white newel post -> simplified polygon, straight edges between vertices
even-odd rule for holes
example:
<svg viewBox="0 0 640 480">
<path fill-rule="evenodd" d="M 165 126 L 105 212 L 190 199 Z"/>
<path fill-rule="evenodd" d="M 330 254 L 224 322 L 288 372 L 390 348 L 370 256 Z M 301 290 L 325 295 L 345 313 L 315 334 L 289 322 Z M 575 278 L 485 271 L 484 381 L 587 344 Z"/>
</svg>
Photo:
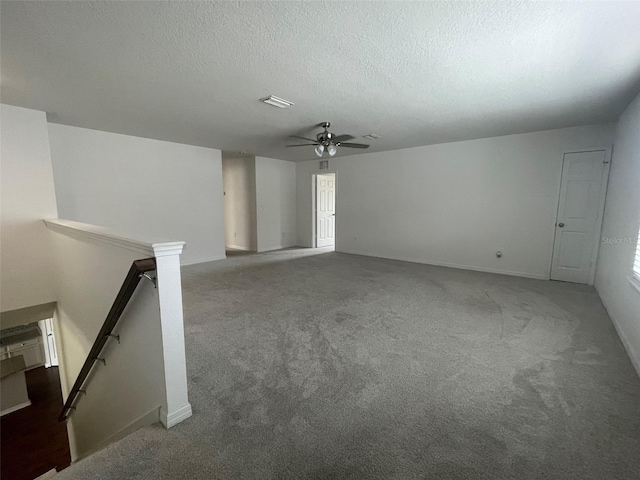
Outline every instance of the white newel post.
<svg viewBox="0 0 640 480">
<path fill-rule="evenodd" d="M 88 385 L 90 391 L 102 392 L 102 396 L 83 395 L 72 414 L 68 425 L 73 458 L 77 460 L 131 433 L 140 427 L 160 421 L 168 429 L 193 415 L 188 396 L 180 259 L 185 242 L 143 239 L 103 227 L 62 219 L 51 219 L 44 222 L 53 233 L 52 241 L 57 277 L 61 280 L 57 288 L 56 329 L 62 333 L 56 339 L 61 362 L 60 372 L 66 393 L 80 370 L 95 334 L 99 330 L 132 261 L 155 257 L 156 265 L 157 290 L 145 284 L 137 293 L 136 299 L 123 315 L 127 317 L 119 327 L 126 330 L 127 335 L 121 344 L 108 346 L 106 371 L 99 367 Z M 117 390 L 121 397 L 105 408 L 103 397 Z M 83 281 L 102 269 L 103 273 L 90 281 Z M 140 392 L 137 381 L 144 381 L 146 388 Z M 118 356 L 108 357 L 117 351 Z"/>
<path fill-rule="evenodd" d="M 164 372 L 166 391 L 166 397 L 160 411 L 160 421 L 168 429 L 193 415 L 188 398 L 183 314 L 181 282 L 180 257 L 185 242 L 172 242 L 170 243 L 160 243 L 152 245 L 156 259 L 158 296 L 161 321 L 161 328 L 164 357 Z"/>
</svg>

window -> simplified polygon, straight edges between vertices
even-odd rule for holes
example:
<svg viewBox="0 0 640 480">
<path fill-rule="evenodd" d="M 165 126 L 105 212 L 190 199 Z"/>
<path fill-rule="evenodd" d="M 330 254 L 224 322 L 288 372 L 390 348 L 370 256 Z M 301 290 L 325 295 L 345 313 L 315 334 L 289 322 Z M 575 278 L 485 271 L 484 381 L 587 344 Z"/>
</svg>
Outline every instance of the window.
<svg viewBox="0 0 640 480">
<path fill-rule="evenodd" d="M 633 266 L 633 276 L 635 281 L 639 283 L 640 283 L 640 232 L 639 232 L 637 241 L 634 261 Z"/>
</svg>

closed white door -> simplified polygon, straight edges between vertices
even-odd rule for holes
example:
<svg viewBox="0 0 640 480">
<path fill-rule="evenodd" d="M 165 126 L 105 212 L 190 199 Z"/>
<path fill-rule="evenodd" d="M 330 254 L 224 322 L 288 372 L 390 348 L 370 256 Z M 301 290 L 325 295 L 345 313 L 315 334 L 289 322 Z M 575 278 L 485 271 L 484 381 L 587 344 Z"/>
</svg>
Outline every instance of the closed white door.
<svg viewBox="0 0 640 480">
<path fill-rule="evenodd" d="M 586 284 L 592 283 L 602 221 L 602 217 L 609 167 L 609 153 L 605 150 L 569 153 L 564 154 L 561 188 L 558 206 L 551 275 L 551 279 Z"/>
<path fill-rule="evenodd" d="M 335 174 L 328 174 L 326 175 L 317 175 L 317 181 L 316 190 L 317 194 L 316 205 L 316 215 L 317 223 L 316 227 L 317 247 L 335 246 Z"/>
</svg>

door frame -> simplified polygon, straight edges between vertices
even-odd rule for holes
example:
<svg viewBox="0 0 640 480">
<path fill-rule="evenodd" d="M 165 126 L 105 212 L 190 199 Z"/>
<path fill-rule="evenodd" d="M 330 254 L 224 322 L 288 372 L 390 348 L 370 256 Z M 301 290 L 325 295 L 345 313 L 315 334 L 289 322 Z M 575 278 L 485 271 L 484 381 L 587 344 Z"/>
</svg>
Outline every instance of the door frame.
<svg viewBox="0 0 640 480">
<path fill-rule="evenodd" d="M 328 170 L 321 173 L 312 173 L 311 177 L 312 187 L 311 191 L 312 195 L 312 242 L 313 248 L 318 248 L 317 245 L 317 178 L 318 176 L 334 174 L 335 190 L 335 203 L 336 217 L 335 222 L 337 225 L 338 209 L 338 189 L 337 172 L 334 170 Z M 335 237 L 334 244 L 335 249 L 337 242 L 337 228 L 334 228 L 334 235 Z"/>
<path fill-rule="evenodd" d="M 595 280 L 596 267 L 601 243 L 600 239 L 602 231 L 605 206 L 611 167 L 613 146 L 610 145 L 606 146 L 578 149 L 573 149 L 563 150 L 562 154 L 561 171 L 556 204 L 555 214 L 553 218 L 551 240 L 551 252 L 547 278 L 551 280 L 552 271 L 555 252 L 555 243 L 557 232 L 557 222 L 562 186 L 562 177 L 564 173 L 564 163 L 566 154 L 577 153 L 583 153 L 601 151 L 605 151 L 605 166 L 603 188 L 601 189 L 598 216 L 599 223 L 597 227 L 596 245 L 592 254 L 588 285 L 593 285 Z"/>
</svg>

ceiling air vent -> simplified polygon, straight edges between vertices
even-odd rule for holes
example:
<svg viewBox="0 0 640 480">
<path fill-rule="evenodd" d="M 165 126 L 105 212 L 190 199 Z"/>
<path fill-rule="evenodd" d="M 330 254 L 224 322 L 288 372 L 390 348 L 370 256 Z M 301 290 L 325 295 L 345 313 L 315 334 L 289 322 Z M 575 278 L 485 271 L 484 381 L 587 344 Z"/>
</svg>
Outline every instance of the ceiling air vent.
<svg viewBox="0 0 640 480">
<path fill-rule="evenodd" d="M 294 103 L 272 95 L 270 95 L 270 96 L 262 98 L 259 100 L 267 104 L 280 108 L 285 108 L 294 105 Z"/>
<path fill-rule="evenodd" d="M 381 136 L 373 133 L 365 135 L 364 134 L 364 138 L 366 138 L 372 140 L 376 140 L 381 138 Z"/>
</svg>

